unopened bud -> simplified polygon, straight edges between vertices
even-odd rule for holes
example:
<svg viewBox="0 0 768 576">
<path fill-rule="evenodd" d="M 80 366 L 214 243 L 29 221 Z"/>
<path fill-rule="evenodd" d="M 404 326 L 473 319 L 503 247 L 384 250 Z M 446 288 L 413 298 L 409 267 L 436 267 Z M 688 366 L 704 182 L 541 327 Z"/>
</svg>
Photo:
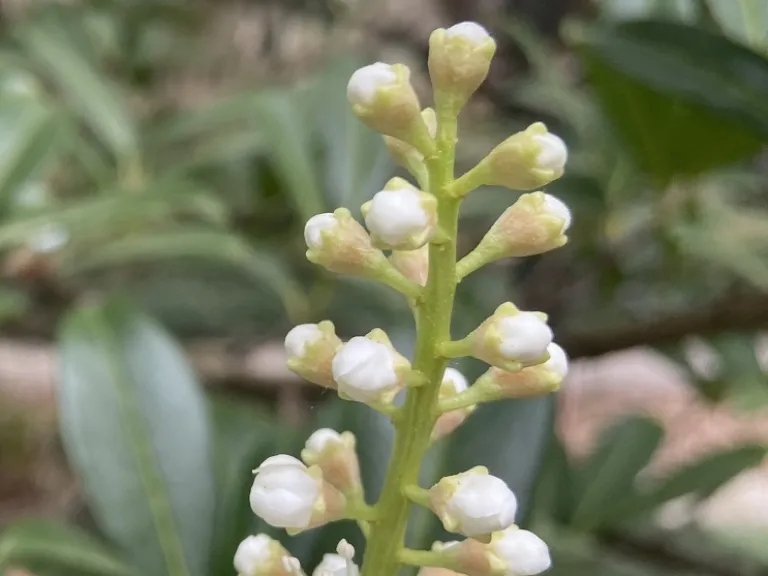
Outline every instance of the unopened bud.
<svg viewBox="0 0 768 576">
<path fill-rule="evenodd" d="M 328 522 L 340 519 L 343 515 L 346 504 L 344 496 L 337 490 L 323 480 L 321 469 L 315 466 L 308 468 L 300 461 L 292 456 L 282 454 L 267 458 L 255 472 L 255 478 L 250 494 L 250 503 L 254 513 L 273 526 L 287 529 L 292 533 L 322 525 Z"/>
<path fill-rule="evenodd" d="M 356 447 L 355 435 L 350 432 L 339 433 L 329 428 L 324 428 L 315 431 L 308 439 L 304 449 L 301 454 L 303 461 L 310 466 L 315 465 L 320 468 L 326 481 L 347 496 L 361 492 L 360 470 Z"/>
<path fill-rule="evenodd" d="M 285 347 L 288 368 L 306 380 L 324 387 L 332 388 L 336 387 L 331 368 L 332 360 L 342 343 L 335 333 L 334 325 L 328 321 L 324 321 L 317 324 L 304 324 L 294 327 L 287 335 L 285 339 Z"/>
<path fill-rule="evenodd" d="M 325 554 L 313 573 L 313 576 L 359 576 L 359 568 L 352 561 L 352 557 L 348 557 L 340 554 Z"/>
<path fill-rule="evenodd" d="M 446 436 L 456 430 L 475 410 L 477 406 L 473 405 L 468 407 L 462 408 L 445 413 L 440 416 L 434 426 L 431 437 L 431 441 L 434 442 Z M 467 390 L 468 386 L 467 380 L 458 370 L 448 367 L 445 371 L 439 391 L 439 398 L 442 399 L 453 397 Z"/>
<path fill-rule="evenodd" d="M 362 205 L 362 212 L 367 226 L 376 245 L 383 249 L 406 250 L 415 250 L 429 242 L 435 233 L 437 224 L 437 201 L 435 197 L 416 188 L 401 178 L 392 178 L 383 190 L 375 194 L 372 200 Z"/>
<path fill-rule="evenodd" d="M 475 22 L 463 22 L 446 29 L 437 29 L 431 35 L 429 41 L 430 48 L 429 52 L 428 65 L 436 101 L 439 105 L 447 105 L 456 113 L 485 80 L 497 46 L 485 29 Z"/>
<path fill-rule="evenodd" d="M 421 286 L 425 286 L 427 282 L 429 274 L 429 245 L 426 245 L 416 250 L 402 251 L 393 251 L 389 258 L 391 264 L 409 280 Z"/>
<path fill-rule="evenodd" d="M 283 560 L 291 556 L 280 543 L 264 534 L 259 534 L 254 536 L 249 536 L 239 544 L 234 556 L 234 566 L 239 576 L 289 576 L 290 573 L 283 568 Z"/>
<path fill-rule="evenodd" d="M 349 398 L 363 403 L 377 401 L 390 402 L 399 390 L 404 387 L 410 371 L 410 362 L 395 350 L 385 333 L 379 329 L 375 329 L 364 337 L 355 337 L 341 347 L 332 362 L 332 372 L 337 383 L 340 396 Z"/>
<path fill-rule="evenodd" d="M 516 526 L 512 526 L 504 531 L 494 534 L 491 542 L 487 547 L 487 553 L 492 569 L 492 574 L 501 574 L 505 576 L 533 576 L 543 573 L 551 567 L 551 559 L 549 549 L 545 542 L 533 533 L 529 531 L 520 529 Z"/>
<path fill-rule="evenodd" d="M 564 352 L 558 345 L 552 343 L 547 348 L 550 359 L 544 363 L 532 366 L 513 372 L 506 371 L 495 367 L 491 368 L 478 379 L 473 386 L 483 391 L 488 399 L 513 398 L 525 398 L 545 395 L 556 391 L 560 386 L 567 372 L 567 366 L 568 362 Z"/>
<path fill-rule="evenodd" d="M 386 146 L 393 159 L 400 165 L 405 168 L 421 182 L 425 182 L 427 174 L 423 154 L 411 145 L 396 138 L 384 135 L 384 141 Z M 432 139 L 436 136 L 437 121 L 435 111 L 431 108 L 425 108 L 421 113 L 422 118 L 426 125 L 428 133 Z"/>
<path fill-rule="evenodd" d="M 553 333 L 546 323 L 547 315 L 540 312 L 521 311 L 511 303 L 507 302 L 498 307 L 495 312 L 466 338 L 471 347 L 473 356 L 493 366 L 514 372 L 526 365 L 538 364 L 547 361 L 547 348 L 552 343 Z"/>
<path fill-rule="evenodd" d="M 567 148 L 563 140 L 548 131 L 543 123 L 538 122 L 529 126 L 526 130 L 513 135 L 496 147 L 471 173 L 477 184 L 500 186 L 516 190 L 532 190 L 543 186 L 562 176 L 567 158 Z"/>
<path fill-rule="evenodd" d="M 307 256 L 308 260 L 334 272 L 367 277 L 374 277 L 382 265 L 389 265 L 382 252 L 374 247 L 368 234 L 362 226 L 355 220 L 347 209 L 339 208 L 335 212 L 316 215 L 309 219 L 305 227 L 305 240 L 308 247 Z"/>
<path fill-rule="evenodd" d="M 347 92 L 348 98 L 356 115 L 369 127 L 385 135 L 391 136 L 413 146 L 421 151 L 432 150 L 433 142 L 421 115 L 421 109 L 418 98 L 410 82 L 410 70 L 402 64 L 391 65 L 379 62 L 356 70 L 348 81 Z"/>
<path fill-rule="evenodd" d="M 443 478 L 429 490 L 431 508 L 440 519 L 447 531 L 461 533 L 472 538 L 483 539 L 492 533 L 506 528 L 513 524 L 517 508 L 517 500 L 504 481 L 488 474 L 488 470 L 483 467 L 477 467 L 457 475 Z"/>
</svg>

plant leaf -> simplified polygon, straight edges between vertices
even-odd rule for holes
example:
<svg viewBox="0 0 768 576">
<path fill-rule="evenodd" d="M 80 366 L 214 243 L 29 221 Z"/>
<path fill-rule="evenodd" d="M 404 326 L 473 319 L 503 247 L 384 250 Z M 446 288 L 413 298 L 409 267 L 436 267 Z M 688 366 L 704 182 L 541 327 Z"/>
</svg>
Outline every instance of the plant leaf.
<svg viewBox="0 0 768 576">
<path fill-rule="evenodd" d="M 13 524 L 5 529 L 0 536 L 0 569 L 14 565 L 28 567 L 32 569 L 54 568 L 59 573 L 65 572 L 73 576 L 83 574 L 102 576 L 136 576 L 136 572 L 120 560 L 112 551 L 89 535 L 74 527 L 43 520 L 33 520 L 29 519 Z"/>
<path fill-rule="evenodd" d="M 677 23 L 645 21 L 627 23 L 592 33 L 580 46 L 580 53 L 603 108 L 639 165 L 663 187 L 674 177 L 695 175 L 754 155 L 768 138 L 768 61 L 753 52 L 718 35 Z"/>
<path fill-rule="evenodd" d="M 594 529 L 604 521 L 612 507 L 635 492 L 635 483 L 638 473 L 647 466 L 662 440 L 664 433 L 662 428 L 656 421 L 643 417 L 630 417 L 620 422 L 603 433 L 600 445 L 580 472 L 581 482 L 581 490 L 572 520 L 573 525 L 583 530 Z"/>
<path fill-rule="evenodd" d="M 735 40 L 740 41 L 758 51 L 766 51 L 768 47 L 768 0 L 735 0 L 723 2 L 722 0 L 706 0 L 707 5 L 723 31 Z"/>
<path fill-rule="evenodd" d="M 214 496 L 207 411 L 201 389 L 181 350 L 157 324 L 122 303 L 112 302 L 104 305 L 77 309 L 66 318 L 60 334 L 61 374 L 59 396 L 60 429 L 67 455 L 81 482 L 91 510 L 98 523 L 140 571 L 147 576 L 205 576 L 214 520 Z"/>
</svg>

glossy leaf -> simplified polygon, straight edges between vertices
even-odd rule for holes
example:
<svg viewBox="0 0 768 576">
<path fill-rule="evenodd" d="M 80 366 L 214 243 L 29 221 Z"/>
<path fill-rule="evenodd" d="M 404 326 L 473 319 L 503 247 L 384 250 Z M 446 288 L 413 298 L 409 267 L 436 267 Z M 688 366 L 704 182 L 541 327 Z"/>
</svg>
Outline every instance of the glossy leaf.
<svg viewBox="0 0 768 576">
<path fill-rule="evenodd" d="M 663 430 L 659 424 L 653 420 L 642 417 L 630 417 L 604 432 L 599 446 L 580 472 L 580 492 L 577 505 L 572 518 L 572 524 L 581 529 L 593 529 L 599 526 L 609 514 L 612 507 L 635 492 L 635 484 L 638 473 L 646 467 L 663 439 Z"/>
<path fill-rule="evenodd" d="M 35 570 L 55 570 L 59 575 L 126 576 L 137 576 L 138 573 L 125 563 L 112 551 L 89 535 L 74 527 L 43 520 L 24 520 L 6 527 L 0 535 L 0 570 L 14 566 L 18 567 L 23 566 Z"/>
<path fill-rule="evenodd" d="M 628 23 L 594 32 L 579 46 L 594 89 L 606 113 L 639 164 L 663 187 L 674 177 L 695 175 L 748 157 L 756 153 L 768 138 L 768 60 L 718 35 L 676 23 L 647 21 Z"/>
<path fill-rule="evenodd" d="M 54 22 L 39 21 L 19 29 L 18 38 L 26 51 L 43 70 L 46 75 L 56 86 L 72 107 L 89 127 L 103 142 L 109 146 L 114 154 L 127 159 L 136 157 L 138 146 L 136 127 L 125 102 L 117 88 L 111 84 L 109 79 L 92 68 L 91 64 L 72 46 L 65 34 L 60 31 Z"/>
<path fill-rule="evenodd" d="M 708 497 L 740 473 L 761 463 L 768 451 L 767 446 L 757 445 L 746 445 L 740 447 L 711 454 L 697 461 L 683 466 L 664 479 L 654 482 L 653 486 L 617 503 L 608 513 L 611 521 L 628 520 L 636 516 L 651 514 L 665 503 L 681 497 L 691 495 L 700 500 Z"/>
<path fill-rule="evenodd" d="M 113 302 L 109 304 L 77 309 L 67 317 L 60 334 L 60 367 L 59 413 L 61 434 L 68 457 L 82 484 L 90 509 L 102 530 L 117 544 L 145 576 L 206 576 L 214 518 L 214 493 L 208 416 L 202 391 L 181 350 L 157 324 L 122 303 Z"/>
</svg>

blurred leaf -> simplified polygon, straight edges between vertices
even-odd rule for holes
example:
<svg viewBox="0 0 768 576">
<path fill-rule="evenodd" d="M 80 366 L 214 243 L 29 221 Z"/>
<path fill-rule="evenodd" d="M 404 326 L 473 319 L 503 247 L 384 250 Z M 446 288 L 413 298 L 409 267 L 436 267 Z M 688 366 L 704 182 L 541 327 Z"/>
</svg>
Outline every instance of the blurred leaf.
<svg viewBox="0 0 768 576">
<path fill-rule="evenodd" d="M 655 482 L 653 486 L 614 503 L 606 512 L 611 521 L 630 520 L 637 516 L 651 514 L 665 503 L 683 496 L 692 495 L 700 500 L 708 497 L 740 473 L 759 464 L 764 458 L 768 449 L 761 445 L 746 445 L 733 449 L 711 454 L 693 463 L 687 464 L 672 473 L 666 478 Z"/>
<path fill-rule="evenodd" d="M 599 526 L 609 515 L 612 508 L 619 505 L 622 500 L 630 497 L 635 491 L 636 477 L 649 463 L 653 455 L 659 446 L 663 437 L 663 429 L 656 421 L 643 417 L 630 417 L 613 426 L 602 434 L 599 446 L 580 472 L 580 496 L 571 521 L 573 525 L 583 530 L 593 529 Z"/>
<path fill-rule="evenodd" d="M 360 65 L 354 60 L 343 60 L 337 62 L 321 75 L 317 88 L 312 92 L 317 94 L 317 102 L 323 106 L 316 114 L 319 125 L 319 134 L 324 145 L 325 188 L 333 207 L 343 207 L 356 208 L 372 197 L 374 193 L 381 189 L 394 169 L 381 135 L 367 128 L 352 112 L 346 94 L 346 84 L 350 76 Z"/>
<path fill-rule="evenodd" d="M 90 509 L 100 526 L 123 550 L 145 576 L 205 576 L 214 520 L 214 495 L 208 415 L 201 389 L 181 350 L 157 324 L 121 303 L 113 302 L 106 305 L 77 309 L 67 317 L 60 334 L 61 374 L 59 396 L 59 411 L 61 434 L 68 457 L 82 484 Z"/>
<path fill-rule="evenodd" d="M 579 47 L 594 87 L 605 110 L 640 165 L 663 187 L 675 176 L 690 176 L 752 156 L 768 138 L 768 61 L 745 48 L 717 35 L 680 24 L 647 21 L 628 23 L 592 33 Z"/>
<path fill-rule="evenodd" d="M 301 316 L 306 310 L 306 300 L 293 279 L 285 269 L 283 262 L 273 254 L 250 246 L 235 235 L 224 232 L 202 230 L 163 231 L 145 236 L 131 237 L 110 242 L 101 247 L 95 248 L 86 256 L 80 256 L 77 261 L 72 263 L 73 271 L 81 272 L 99 267 L 124 265 L 128 263 L 158 261 L 183 258 L 209 259 L 215 261 L 226 262 L 244 271 L 256 282 L 268 286 L 282 299 L 289 314 Z"/>
<path fill-rule="evenodd" d="M 24 520 L 6 527 L 0 535 L 0 569 L 16 566 L 23 566 L 34 570 L 55 569 L 57 574 L 74 576 L 85 574 L 99 576 L 136 576 L 136 572 L 120 560 L 112 551 L 89 535 L 74 527 L 43 520 Z"/>
<path fill-rule="evenodd" d="M 728 1 L 716 0 L 705 0 L 711 12 L 724 32 L 736 40 L 742 42 L 756 50 L 765 51 L 768 47 L 768 0 L 732 0 Z"/>
<path fill-rule="evenodd" d="M 91 66 L 67 40 L 54 22 L 38 22 L 23 27 L 18 30 L 17 38 L 25 49 L 61 91 L 63 95 L 93 132 L 106 144 L 108 144 L 115 155 L 124 159 L 136 159 L 138 152 L 138 138 L 133 120 L 125 102 L 116 88 L 111 85 L 108 78 L 94 70 Z"/>
<path fill-rule="evenodd" d="M 304 223 L 314 215 L 326 211 L 312 146 L 313 131 L 308 125 L 296 95 L 285 91 L 272 90 L 260 94 L 254 101 L 254 120 L 263 133 L 269 157 L 280 177 L 284 181 L 295 208 Z"/>
<path fill-rule="evenodd" d="M 54 111 L 30 99 L 6 96 L 0 99 L 0 208 L 6 206 L 9 198 L 18 190 L 20 186 L 36 175 L 45 162 L 60 145 L 60 134 L 64 125 L 60 116 Z"/>
<path fill-rule="evenodd" d="M 4 322 L 15 319 L 22 315 L 28 310 L 31 303 L 30 299 L 27 294 L 19 290 L 10 287 L 0 286 L 0 325 Z"/>
<path fill-rule="evenodd" d="M 249 535 L 254 515 L 248 504 L 248 498 L 253 478 L 252 470 L 272 454 L 275 437 L 279 429 L 274 417 L 266 409 L 238 401 L 217 397 L 212 404 L 212 418 L 215 436 L 215 467 L 217 486 L 216 518 L 210 574 L 224 574 L 231 572 L 233 558 L 239 543 Z"/>
<path fill-rule="evenodd" d="M 567 525 L 574 511 L 576 504 L 577 471 L 572 466 L 562 442 L 553 431 L 543 465 L 538 475 L 533 496 L 532 507 L 533 523 L 541 521 L 555 520 L 558 524 Z"/>
</svg>

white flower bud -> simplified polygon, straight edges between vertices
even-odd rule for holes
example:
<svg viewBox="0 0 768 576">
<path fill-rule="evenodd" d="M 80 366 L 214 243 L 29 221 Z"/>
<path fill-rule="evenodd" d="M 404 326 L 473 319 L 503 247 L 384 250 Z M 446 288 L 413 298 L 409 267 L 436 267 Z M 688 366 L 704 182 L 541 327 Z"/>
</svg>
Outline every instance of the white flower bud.
<svg viewBox="0 0 768 576">
<path fill-rule="evenodd" d="M 366 224 L 376 244 L 385 249 L 412 250 L 422 247 L 433 237 L 437 222 L 437 200 L 430 194 L 422 192 L 398 177 L 389 182 L 383 190 L 375 194 L 371 201 L 363 205 L 362 209 Z"/>
<path fill-rule="evenodd" d="M 317 465 L 322 472 L 324 480 L 346 495 L 360 494 L 362 490 L 358 457 L 356 451 L 356 440 L 354 435 L 350 432 L 339 433 L 329 428 L 323 428 L 316 431 L 309 437 L 301 454 L 302 458 L 307 465 Z"/>
<path fill-rule="evenodd" d="M 468 381 L 461 372 L 456 369 L 448 366 L 445 370 L 441 384 L 440 391 L 441 395 L 450 393 L 450 395 L 455 395 L 465 391 L 468 387 Z"/>
<path fill-rule="evenodd" d="M 392 397 L 403 384 L 410 367 L 409 363 L 397 353 L 388 341 L 382 341 L 377 337 L 373 337 L 374 332 L 364 337 L 354 337 L 341 348 L 334 358 L 332 364 L 333 375 L 338 387 L 339 393 L 359 402 L 366 402 L 384 400 Z"/>
<path fill-rule="evenodd" d="M 502 355 L 506 358 L 520 361 L 524 363 L 534 362 L 545 354 L 553 338 L 553 334 L 547 323 L 534 313 L 528 312 L 522 312 L 516 315 L 504 317 L 499 320 L 498 329 L 500 338 L 499 349 Z"/>
<path fill-rule="evenodd" d="M 332 230 L 337 227 L 338 222 L 333 213 L 322 213 L 311 217 L 307 222 L 305 226 L 304 235 L 305 241 L 308 248 L 317 250 L 321 249 L 324 243 L 323 232 Z"/>
<path fill-rule="evenodd" d="M 311 434 L 306 443 L 305 448 L 313 454 L 321 454 L 325 449 L 344 444 L 341 434 L 330 428 L 321 428 Z"/>
<path fill-rule="evenodd" d="M 520 529 L 513 526 L 494 536 L 492 541 L 488 548 L 491 556 L 491 563 L 496 573 L 500 573 L 506 576 L 533 576 L 548 570 L 551 566 L 551 560 L 548 547 L 544 541 L 530 531 Z"/>
<path fill-rule="evenodd" d="M 349 100 L 353 105 L 364 106 L 369 106 L 373 103 L 377 90 L 390 86 L 394 86 L 397 82 L 397 75 L 392 66 L 383 62 L 379 62 L 360 68 L 353 73 L 348 83 L 347 90 L 347 95 Z"/>
<path fill-rule="evenodd" d="M 307 347 L 322 338 L 323 333 L 317 324 L 302 324 L 296 326 L 287 333 L 284 343 L 286 353 L 289 358 L 302 358 L 305 354 Z"/>
<path fill-rule="evenodd" d="M 517 500 L 504 481 L 488 474 L 487 469 L 478 467 L 458 475 L 444 478 L 430 489 L 430 500 L 433 511 L 438 515 L 447 530 L 461 533 L 469 537 L 480 538 L 512 526 L 517 509 Z"/>
<path fill-rule="evenodd" d="M 476 409 L 476 405 L 470 406 L 447 412 L 440 415 L 436 422 L 431 435 L 431 441 L 435 442 L 456 430 Z M 461 372 L 453 368 L 447 367 L 444 373 L 439 392 L 439 399 L 443 399 L 455 396 L 467 390 L 468 386 L 468 382 Z"/>
<path fill-rule="evenodd" d="M 296 558 L 287 556 L 282 559 L 282 567 L 285 572 L 287 576 L 305 576 L 303 571 L 301 567 L 300 561 Z"/>
<path fill-rule="evenodd" d="M 284 344 L 287 358 L 287 365 L 290 370 L 309 381 L 324 387 L 335 388 L 335 384 L 331 370 L 331 362 L 336 352 L 341 346 L 341 340 L 336 336 L 333 324 L 327 320 L 317 324 L 304 324 L 294 327 L 286 336 Z"/>
<path fill-rule="evenodd" d="M 280 543 L 264 534 L 259 534 L 255 536 L 249 536 L 239 544 L 234 556 L 234 566 L 239 576 L 274 576 L 280 573 L 283 560 L 289 556 L 287 552 Z"/>
<path fill-rule="evenodd" d="M 250 494 L 250 505 L 254 512 L 272 526 L 284 528 L 303 529 L 310 526 L 315 505 L 321 495 L 321 488 L 316 478 L 310 475 L 305 465 L 297 459 L 288 455 L 277 455 L 266 459 L 255 472 L 256 476 Z"/>
<path fill-rule="evenodd" d="M 567 148 L 563 140 L 559 137 L 550 133 L 533 136 L 534 141 L 540 145 L 540 149 L 536 158 L 536 164 L 539 169 L 548 170 L 557 173 L 562 173 L 566 164 L 568 155 Z"/>
<path fill-rule="evenodd" d="M 548 361 L 543 364 L 541 367 L 558 376 L 561 380 L 564 379 L 568 372 L 568 359 L 566 354 L 561 347 L 553 342 L 547 347 L 547 351 L 550 357 Z"/>
<path fill-rule="evenodd" d="M 359 576 L 359 568 L 353 563 L 349 563 L 345 557 L 337 554 L 325 554 L 322 560 L 313 573 L 313 576 Z"/>
<path fill-rule="evenodd" d="M 546 315 L 539 312 L 525 312 L 518 310 L 512 303 L 505 303 L 498 307 L 492 316 L 485 321 L 464 340 L 471 346 L 472 355 L 492 365 L 514 373 L 526 365 L 532 365 L 546 361 L 547 348 L 552 341 L 553 334 L 546 322 Z"/>
</svg>

